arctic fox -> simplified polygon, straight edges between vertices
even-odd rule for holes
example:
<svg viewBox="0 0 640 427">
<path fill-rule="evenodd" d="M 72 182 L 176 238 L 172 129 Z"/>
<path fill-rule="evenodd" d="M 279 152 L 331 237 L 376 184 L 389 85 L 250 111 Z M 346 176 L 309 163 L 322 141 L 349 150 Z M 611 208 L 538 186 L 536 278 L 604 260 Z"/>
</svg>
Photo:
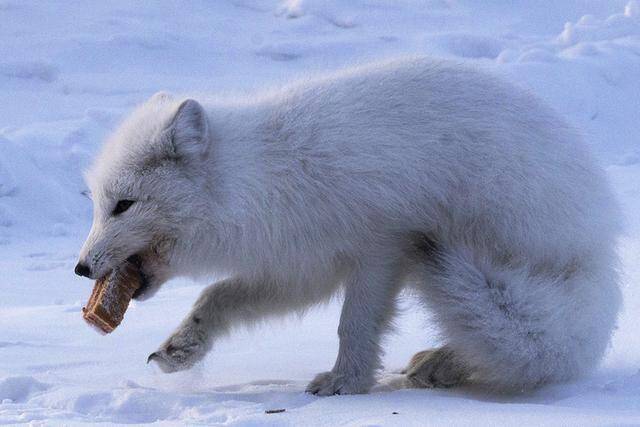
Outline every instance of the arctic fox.
<svg viewBox="0 0 640 427">
<path fill-rule="evenodd" d="M 227 279 L 206 288 L 180 326 L 150 358 L 168 373 L 192 367 L 232 327 L 307 308 L 343 290 L 344 301 L 339 328 L 339 350 L 334 367 L 312 380 L 306 391 L 321 395 L 364 393 L 370 389 L 381 366 L 381 338 L 393 317 L 398 293 L 407 288 L 417 292 L 442 332 L 443 347 L 416 354 L 407 370 L 407 380 L 415 387 L 436 387 L 478 382 L 499 391 L 527 390 L 549 382 L 568 380 L 596 366 L 607 348 L 620 304 L 615 246 L 619 213 L 603 171 L 594 164 L 579 137 L 552 111 L 528 93 L 487 74 L 454 63 L 418 58 L 408 58 L 361 66 L 294 84 L 252 99 L 200 102 L 159 93 L 135 110 L 108 141 L 86 178 L 94 201 L 94 221 L 75 272 L 96 279 L 128 259 L 136 260 L 146 280 L 138 298 L 148 298 L 169 278 L 223 273 Z"/>
</svg>

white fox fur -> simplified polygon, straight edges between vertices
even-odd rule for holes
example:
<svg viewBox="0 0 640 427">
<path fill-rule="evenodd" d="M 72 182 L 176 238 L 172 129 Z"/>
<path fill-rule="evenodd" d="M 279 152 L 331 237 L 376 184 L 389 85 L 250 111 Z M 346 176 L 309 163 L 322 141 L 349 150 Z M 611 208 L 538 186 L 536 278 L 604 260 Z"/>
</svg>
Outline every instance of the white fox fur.
<svg viewBox="0 0 640 427">
<path fill-rule="evenodd" d="M 107 143 L 87 177 L 94 198 L 94 225 L 79 257 L 96 279 L 137 253 L 148 282 L 147 298 L 168 278 L 223 273 L 230 278 L 207 288 L 178 329 L 151 357 L 167 372 L 188 368 L 203 357 L 218 338 L 233 327 L 307 307 L 344 290 L 345 299 L 339 327 L 340 346 L 335 367 L 313 380 L 307 391 L 320 394 L 367 392 L 380 365 L 380 339 L 393 315 L 397 294 L 408 286 L 418 291 L 442 332 L 445 348 L 413 369 L 413 384 L 427 386 L 447 385 L 448 377 L 481 383 L 499 390 L 518 390 L 570 379 L 596 366 L 607 347 L 620 305 L 615 247 L 619 214 L 603 171 L 594 164 L 581 140 L 556 114 L 530 94 L 485 73 L 447 62 L 410 58 L 363 66 L 295 84 L 253 99 L 200 103 L 159 93 L 133 113 Z M 127 211 L 114 216 L 113 208 L 119 199 L 136 201 Z"/>
</svg>

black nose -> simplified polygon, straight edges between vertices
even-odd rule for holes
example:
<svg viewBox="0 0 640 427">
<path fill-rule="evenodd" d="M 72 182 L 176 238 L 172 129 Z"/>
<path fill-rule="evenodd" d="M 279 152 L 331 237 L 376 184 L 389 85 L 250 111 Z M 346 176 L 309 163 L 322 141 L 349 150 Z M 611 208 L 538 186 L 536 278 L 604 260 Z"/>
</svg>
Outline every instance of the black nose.
<svg viewBox="0 0 640 427">
<path fill-rule="evenodd" d="M 78 276 L 90 277 L 91 275 L 91 271 L 89 267 L 84 264 L 80 263 L 78 263 L 75 268 L 74 270 L 75 274 L 80 275 Z"/>
</svg>

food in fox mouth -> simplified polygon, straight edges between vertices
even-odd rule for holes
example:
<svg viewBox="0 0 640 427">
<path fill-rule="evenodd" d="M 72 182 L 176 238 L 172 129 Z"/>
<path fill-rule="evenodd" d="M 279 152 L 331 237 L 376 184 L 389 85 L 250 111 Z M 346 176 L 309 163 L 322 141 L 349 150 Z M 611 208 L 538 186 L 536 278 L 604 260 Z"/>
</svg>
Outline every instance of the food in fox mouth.
<svg viewBox="0 0 640 427">
<path fill-rule="evenodd" d="M 113 331 L 122 322 L 125 313 L 134 294 L 143 285 L 143 279 L 138 267 L 133 263 L 127 261 L 120 267 L 112 271 L 109 275 L 96 281 L 92 292 L 86 307 L 83 307 L 83 318 L 92 326 L 102 333 L 107 334 Z"/>
</svg>

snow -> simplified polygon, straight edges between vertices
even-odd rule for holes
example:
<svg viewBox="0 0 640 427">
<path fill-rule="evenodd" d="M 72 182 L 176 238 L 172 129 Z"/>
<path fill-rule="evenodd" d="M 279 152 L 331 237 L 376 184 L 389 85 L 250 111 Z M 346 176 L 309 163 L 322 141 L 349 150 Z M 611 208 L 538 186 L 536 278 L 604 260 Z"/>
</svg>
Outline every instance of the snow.
<svg viewBox="0 0 640 427">
<path fill-rule="evenodd" d="M 566 0 L 557 2 L 442 0 L 396 2 L 389 0 L 320 1 L 312 0 L 237 0 L 183 4 L 179 2 L 48 2 L 0 0 L 0 211 L 0 423 L 64 424 L 121 423 L 258 425 L 547 425 L 640 425 L 640 338 L 636 330 L 640 309 L 640 203 L 640 3 L 636 1 Z M 385 372 L 372 395 L 320 398 L 303 394 L 306 382 L 332 365 L 337 349 L 338 299 L 303 316 L 271 321 L 249 331 L 239 330 L 216 346 L 205 362 L 188 372 L 166 375 L 144 362 L 187 312 L 204 284 L 179 280 L 166 285 L 153 300 L 131 305 L 121 326 L 109 336 L 98 335 L 82 321 L 81 311 L 93 284 L 72 274 L 78 251 L 91 223 L 91 202 L 85 197 L 82 173 L 107 134 L 132 107 L 160 89 L 180 93 L 237 93 L 289 81 L 295 78 L 377 58 L 417 53 L 447 57 L 486 68 L 526 87 L 547 101 L 583 133 L 595 154 L 606 168 L 626 213 L 627 231 L 620 243 L 626 305 L 602 368 L 589 377 L 567 384 L 550 386 L 526 396 L 496 396 L 479 389 L 435 390 L 400 390 L 397 372 L 415 352 L 438 344 L 436 330 L 408 296 L 394 333 L 386 340 Z M 287 409 L 283 413 L 265 414 L 267 409 Z"/>
</svg>

